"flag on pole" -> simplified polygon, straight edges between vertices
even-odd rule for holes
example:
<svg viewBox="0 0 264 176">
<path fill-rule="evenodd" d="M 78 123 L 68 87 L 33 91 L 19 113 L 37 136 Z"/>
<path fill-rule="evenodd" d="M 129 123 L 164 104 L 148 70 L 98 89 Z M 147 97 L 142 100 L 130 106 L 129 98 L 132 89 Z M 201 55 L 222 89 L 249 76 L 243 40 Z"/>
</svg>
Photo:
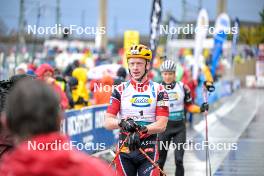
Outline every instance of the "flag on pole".
<svg viewBox="0 0 264 176">
<path fill-rule="evenodd" d="M 200 68 L 202 63 L 199 63 L 204 61 L 200 59 L 201 57 L 202 52 L 203 48 L 203 43 L 206 38 L 209 25 L 209 21 L 207 12 L 205 9 L 201 9 L 198 16 L 197 21 L 195 37 L 195 41 L 194 56 L 194 62 L 192 76 L 194 80 L 197 80 L 199 70 L 199 66 Z"/>
<path fill-rule="evenodd" d="M 212 63 L 211 72 L 213 77 L 215 77 L 216 69 L 217 69 L 219 60 L 222 53 L 223 45 L 224 41 L 226 40 L 227 34 L 229 30 L 230 26 L 230 20 L 227 14 L 225 13 L 223 13 L 219 15 L 216 21 L 215 26 L 214 44 L 213 52 L 212 57 Z"/>
<path fill-rule="evenodd" d="M 151 10 L 150 27 L 151 27 L 150 32 L 150 49 L 152 50 L 153 54 L 153 58 L 155 57 L 155 53 L 157 46 L 159 34 L 158 35 L 159 25 L 161 20 L 162 8 L 161 4 L 161 0 L 153 0 L 152 11 Z M 152 61 L 153 63 L 153 60 Z"/>
</svg>

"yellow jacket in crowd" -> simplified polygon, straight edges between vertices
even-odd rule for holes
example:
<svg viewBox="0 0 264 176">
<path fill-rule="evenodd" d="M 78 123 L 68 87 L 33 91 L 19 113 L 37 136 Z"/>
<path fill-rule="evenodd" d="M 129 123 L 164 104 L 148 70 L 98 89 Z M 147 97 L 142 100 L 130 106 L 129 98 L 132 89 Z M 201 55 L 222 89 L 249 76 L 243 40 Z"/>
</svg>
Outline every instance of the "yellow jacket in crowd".
<svg viewBox="0 0 264 176">
<path fill-rule="evenodd" d="M 80 109 L 84 107 L 89 105 L 89 93 L 87 87 L 86 89 L 87 77 L 87 72 L 88 72 L 86 68 L 85 68 L 80 67 L 73 70 L 72 75 L 74 77 L 78 80 L 78 85 L 75 90 L 74 88 L 72 91 L 72 95 L 73 99 L 75 106 L 74 104 L 74 109 Z"/>
</svg>

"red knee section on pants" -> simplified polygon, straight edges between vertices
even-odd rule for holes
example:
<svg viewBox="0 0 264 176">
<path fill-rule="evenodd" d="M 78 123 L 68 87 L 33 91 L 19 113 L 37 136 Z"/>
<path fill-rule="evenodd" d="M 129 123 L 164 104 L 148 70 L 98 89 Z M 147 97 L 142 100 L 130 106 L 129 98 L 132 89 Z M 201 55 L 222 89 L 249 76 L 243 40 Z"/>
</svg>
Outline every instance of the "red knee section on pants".
<svg viewBox="0 0 264 176">
<path fill-rule="evenodd" d="M 153 171 L 150 176 L 160 176 L 160 171 L 156 168 L 154 169 L 153 170 Z"/>
<path fill-rule="evenodd" d="M 118 176 L 125 176 L 125 175 L 120 159 L 120 157 L 118 156 L 115 161 L 117 173 Z"/>
</svg>

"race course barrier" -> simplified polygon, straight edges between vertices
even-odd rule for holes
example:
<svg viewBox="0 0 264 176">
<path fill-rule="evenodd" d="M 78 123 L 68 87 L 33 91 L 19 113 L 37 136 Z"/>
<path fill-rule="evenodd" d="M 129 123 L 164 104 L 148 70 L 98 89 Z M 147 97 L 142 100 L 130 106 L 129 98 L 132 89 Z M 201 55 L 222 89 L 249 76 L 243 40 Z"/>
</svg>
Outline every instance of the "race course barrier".
<svg viewBox="0 0 264 176">
<path fill-rule="evenodd" d="M 117 137 L 117 131 L 112 131 L 106 130 L 103 126 L 104 116 L 108 105 L 101 105 L 99 106 L 93 106 L 79 110 L 71 110 L 65 112 L 65 118 L 61 127 L 61 131 L 69 135 L 71 141 L 74 147 L 89 154 L 92 154 L 96 152 L 104 150 L 111 147 L 116 143 Z"/>
</svg>

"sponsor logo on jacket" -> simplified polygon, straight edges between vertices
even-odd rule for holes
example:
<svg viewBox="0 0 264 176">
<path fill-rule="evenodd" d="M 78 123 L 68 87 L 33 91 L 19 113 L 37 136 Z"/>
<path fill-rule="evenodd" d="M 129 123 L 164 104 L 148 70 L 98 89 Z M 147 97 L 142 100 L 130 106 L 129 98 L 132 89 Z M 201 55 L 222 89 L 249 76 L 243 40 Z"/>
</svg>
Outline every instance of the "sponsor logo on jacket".
<svg viewBox="0 0 264 176">
<path fill-rule="evenodd" d="M 149 95 L 133 95 L 131 100 L 130 101 L 132 104 L 132 106 L 139 107 L 149 107 L 152 102 L 152 100 Z"/>
<path fill-rule="evenodd" d="M 169 94 L 168 92 L 169 100 L 169 101 L 178 100 L 179 98 L 179 94 L 176 92 L 170 92 Z"/>
</svg>

